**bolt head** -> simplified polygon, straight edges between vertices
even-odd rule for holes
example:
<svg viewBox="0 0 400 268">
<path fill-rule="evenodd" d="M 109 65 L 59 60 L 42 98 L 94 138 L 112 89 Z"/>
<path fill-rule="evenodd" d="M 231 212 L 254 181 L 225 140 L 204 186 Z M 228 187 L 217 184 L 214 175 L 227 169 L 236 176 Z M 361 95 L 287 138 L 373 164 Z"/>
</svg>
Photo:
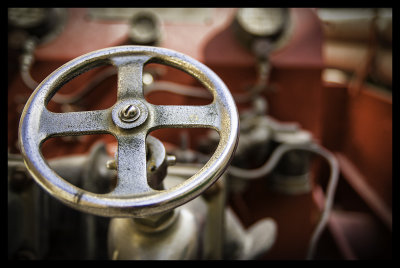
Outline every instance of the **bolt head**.
<svg viewBox="0 0 400 268">
<path fill-rule="evenodd" d="M 120 111 L 119 116 L 122 121 L 127 122 L 133 122 L 139 118 L 140 114 L 140 109 L 134 105 L 130 104 L 128 105 L 127 105 L 123 108 Z"/>
<path fill-rule="evenodd" d="M 147 120 L 148 114 L 148 108 L 144 103 L 139 100 L 131 99 L 127 99 L 122 101 L 115 104 L 112 110 L 112 119 L 115 125 L 123 129 L 132 129 L 143 124 Z"/>
</svg>

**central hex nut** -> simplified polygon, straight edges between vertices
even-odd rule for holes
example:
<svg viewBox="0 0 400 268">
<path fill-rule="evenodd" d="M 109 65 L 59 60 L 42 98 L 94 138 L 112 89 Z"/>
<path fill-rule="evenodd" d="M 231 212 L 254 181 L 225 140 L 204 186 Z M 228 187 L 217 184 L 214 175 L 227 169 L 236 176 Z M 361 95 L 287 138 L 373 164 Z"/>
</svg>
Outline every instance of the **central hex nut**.
<svg viewBox="0 0 400 268">
<path fill-rule="evenodd" d="M 141 101 L 132 99 L 128 99 L 118 103 L 115 105 L 112 111 L 112 119 L 115 124 L 119 127 L 123 129 L 131 129 L 136 127 L 142 124 L 147 120 L 148 114 L 148 109 L 146 105 Z"/>
<path fill-rule="evenodd" d="M 130 123 L 135 121 L 139 118 L 140 114 L 140 109 L 135 106 L 136 105 L 129 104 L 120 110 L 119 117 L 122 121 Z"/>
</svg>

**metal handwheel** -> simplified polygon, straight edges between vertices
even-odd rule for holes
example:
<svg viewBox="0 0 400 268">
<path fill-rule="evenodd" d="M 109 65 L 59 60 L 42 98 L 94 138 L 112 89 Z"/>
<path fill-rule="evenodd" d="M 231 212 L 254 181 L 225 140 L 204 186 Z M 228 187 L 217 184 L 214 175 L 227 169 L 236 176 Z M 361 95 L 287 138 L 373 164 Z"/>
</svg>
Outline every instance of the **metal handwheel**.
<svg viewBox="0 0 400 268">
<path fill-rule="evenodd" d="M 33 178 L 50 194 L 73 208 L 98 215 L 114 217 L 145 216 L 169 210 L 190 201 L 212 185 L 222 174 L 232 158 L 238 140 L 238 116 L 235 104 L 228 89 L 218 76 L 203 64 L 183 54 L 165 48 L 138 46 L 121 46 L 99 50 L 86 54 L 67 63 L 56 70 L 39 85 L 29 99 L 22 114 L 19 130 L 19 140 L 24 161 Z M 118 177 L 117 185 L 110 193 L 100 194 L 89 192 L 71 184 L 59 176 L 48 166 L 40 151 L 41 144 L 48 138 L 57 136 L 93 134 L 106 133 L 114 135 L 118 142 L 118 148 L 116 161 Z M 203 127 L 216 129 L 220 136 L 220 142 L 215 152 L 202 169 L 184 182 L 169 189 L 163 190 L 152 189 L 147 182 L 146 159 L 146 136 L 155 129 L 172 127 L 192 128 Z M 80 112 L 56 113 L 50 112 L 46 107 L 53 95 L 66 83 L 78 75 L 95 67 L 112 63 L 118 70 L 118 83 L 117 102 L 109 109 Z M 143 95 L 142 74 L 144 65 L 151 62 L 165 64 L 181 70 L 198 79 L 213 94 L 213 102 L 207 105 L 199 106 L 154 105 L 147 102 Z"/>
</svg>

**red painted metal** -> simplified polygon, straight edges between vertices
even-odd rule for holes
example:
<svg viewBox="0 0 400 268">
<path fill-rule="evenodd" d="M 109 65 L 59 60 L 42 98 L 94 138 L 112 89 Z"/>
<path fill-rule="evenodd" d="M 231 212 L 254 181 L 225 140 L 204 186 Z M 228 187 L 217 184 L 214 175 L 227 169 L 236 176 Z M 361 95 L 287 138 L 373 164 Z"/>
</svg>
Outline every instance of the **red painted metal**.
<svg viewBox="0 0 400 268">
<path fill-rule="evenodd" d="M 323 83 L 321 78 L 324 65 L 322 50 L 324 39 L 320 22 L 311 8 L 291 9 L 294 25 L 293 34 L 287 46 L 271 54 L 272 70 L 270 80 L 274 90 L 263 93 L 269 104 L 269 114 L 281 121 L 298 123 L 313 134 L 323 146 L 337 153 L 341 170 L 341 177 L 354 191 L 355 195 L 370 206 L 369 214 L 387 224 L 380 228 L 391 230 L 392 188 L 392 99 L 365 86 L 356 97 L 349 95 L 347 85 Z M 256 80 L 255 58 L 235 40 L 230 25 L 236 10 L 232 8 L 220 8 L 212 10 L 212 19 L 206 23 L 188 23 L 167 22 L 162 25 L 163 36 L 160 46 L 173 49 L 191 56 L 204 63 L 217 73 L 233 93 L 242 91 Z M 250 184 L 248 191 L 241 196 L 231 196 L 228 200 L 247 227 L 262 217 L 273 217 L 278 223 L 278 238 L 276 244 L 264 259 L 304 259 L 311 233 L 317 222 L 321 207 L 314 193 L 297 196 L 282 195 L 269 191 L 262 180 Z M 53 41 L 38 48 L 35 53 L 36 59 L 31 75 L 39 82 L 65 62 L 90 51 L 110 46 L 126 44 L 128 27 L 125 23 L 90 21 L 85 16 L 87 9 L 73 8 L 68 11 L 70 16 L 63 33 Z M 17 56 L 12 50 L 9 55 L 8 114 L 8 148 L 10 152 L 17 153 L 16 141 L 20 111 L 32 91 L 24 85 L 18 73 Z M 93 143 L 101 139 L 114 146 L 116 139 L 107 135 L 99 136 L 95 135 L 83 138 L 85 142 L 58 138 L 47 141 L 42 152 L 49 158 L 62 155 L 86 152 Z M 94 90 L 86 101 L 86 109 L 98 109 L 111 106 L 116 99 L 116 77 L 111 77 Z M 351 228 L 340 218 L 333 216 L 330 226 L 331 234 L 336 240 L 344 258 L 368 258 L 347 240 L 356 238 L 346 237 L 341 227 Z M 160 78 L 189 85 L 197 85 L 195 80 L 182 72 L 167 68 Z M 191 103 L 191 99 L 166 93 L 156 93 L 148 100 L 155 103 L 169 101 L 175 104 Z M 72 80 L 60 93 L 70 93 L 84 86 L 97 72 L 93 71 Z M 180 131 L 167 129 L 157 132 L 156 136 L 167 142 L 178 144 Z M 315 177 L 327 178 L 327 171 L 323 167 L 315 172 Z M 193 132 L 192 143 L 202 134 Z M 60 110 L 60 105 L 51 104 L 51 109 Z M 360 217 L 356 220 L 368 222 L 369 218 Z M 245 104 L 238 106 L 240 111 L 246 108 Z M 376 228 L 368 228 L 376 233 Z M 338 190 L 341 194 L 346 192 Z"/>
</svg>

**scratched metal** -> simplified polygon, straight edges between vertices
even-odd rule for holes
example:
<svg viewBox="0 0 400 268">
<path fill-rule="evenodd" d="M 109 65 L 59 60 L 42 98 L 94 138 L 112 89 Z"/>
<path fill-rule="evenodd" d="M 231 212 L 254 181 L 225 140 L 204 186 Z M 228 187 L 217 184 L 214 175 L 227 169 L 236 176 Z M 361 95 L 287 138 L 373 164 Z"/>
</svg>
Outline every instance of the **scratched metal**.
<svg viewBox="0 0 400 268">
<path fill-rule="evenodd" d="M 19 136 L 23 158 L 28 169 L 39 185 L 52 195 L 73 208 L 97 215 L 115 217 L 145 216 L 165 211 L 181 205 L 191 200 L 200 194 L 216 181 L 224 172 L 232 157 L 238 140 L 238 118 L 237 109 L 229 90 L 217 75 L 203 64 L 183 54 L 165 48 L 138 46 L 120 46 L 95 51 L 74 59 L 57 69 L 38 86 L 26 104 L 20 121 Z M 40 151 L 41 144 L 47 139 L 55 136 L 93 134 L 108 133 L 114 135 L 118 142 L 117 161 L 118 180 L 116 188 L 108 194 L 95 194 L 76 187 L 57 175 L 47 164 Z M 186 181 L 170 189 L 164 190 L 154 190 L 148 184 L 146 173 L 146 136 L 153 130 L 166 127 L 193 128 L 212 128 L 220 133 L 220 142 L 214 154 L 201 170 Z M 97 66 L 111 64 L 118 68 L 118 85 L 117 102 L 109 109 L 92 111 L 63 113 L 54 113 L 47 110 L 46 105 L 54 94 L 66 83 L 76 76 Z M 195 77 L 211 92 L 214 98 L 212 104 L 201 106 L 182 106 L 154 105 L 147 102 L 143 95 L 142 74 L 144 65 L 151 62 L 156 62 L 177 68 Z M 139 116 L 132 122 L 125 122 L 119 117 L 120 111 L 128 105 L 133 105 L 140 110 Z"/>
</svg>

